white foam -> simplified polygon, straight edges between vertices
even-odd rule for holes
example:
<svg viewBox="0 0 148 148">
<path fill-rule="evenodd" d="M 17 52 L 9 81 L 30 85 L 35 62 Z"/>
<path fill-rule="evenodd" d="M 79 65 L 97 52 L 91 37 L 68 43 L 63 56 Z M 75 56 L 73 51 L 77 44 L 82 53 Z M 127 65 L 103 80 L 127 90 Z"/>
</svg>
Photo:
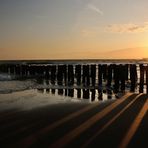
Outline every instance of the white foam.
<svg viewBox="0 0 148 148">
<path fill-rule="evenodd" d="M 8 74 L 2 73 L 0 73 L 0 81 L 12 80 L 12 76 Z"/>
<path fill-rule="evenodd" d="M 10 81 L 0 81 L 0 93 L 10 93 L 15 91 L 19 91 L 31 88 L 35 85 L 35 82 L 30 80 L 22 81 L 12 80 Z"/>
</svg>

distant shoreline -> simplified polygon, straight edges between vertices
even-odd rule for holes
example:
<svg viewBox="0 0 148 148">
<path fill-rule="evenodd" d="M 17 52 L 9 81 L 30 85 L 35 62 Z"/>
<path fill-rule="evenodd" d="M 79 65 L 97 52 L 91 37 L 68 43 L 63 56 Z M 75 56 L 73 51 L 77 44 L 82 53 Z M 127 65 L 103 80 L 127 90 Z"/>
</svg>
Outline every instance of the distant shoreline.
<svg viewBox="0 0 148 148">
<path fill-rule="evenodd" d="M 107 62 L 120 63 L 127 63 L 125 62 L 131 63 L 146 62 L 148 61 L 148 59 L 49 59 L 51 60 L 44 59 L 46 60 L 42 59 L 37 60 L 37 59 L 34 60 L 30 59 L 32 60 L 26 59 L 28 60 L 0 60 L 0 64 L 53 64 L 53 63 L 57 64 L 66 62 L 79 63 L 91 63 L 93 62 L 98 63 L 103 62 L 107 63 L 105 62 L 109 63 Z"/>
</svg>

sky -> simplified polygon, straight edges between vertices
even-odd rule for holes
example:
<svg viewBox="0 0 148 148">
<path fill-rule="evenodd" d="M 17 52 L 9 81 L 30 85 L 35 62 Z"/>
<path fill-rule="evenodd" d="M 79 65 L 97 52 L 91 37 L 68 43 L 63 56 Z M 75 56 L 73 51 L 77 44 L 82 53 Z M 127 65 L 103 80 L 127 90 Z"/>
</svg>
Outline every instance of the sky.
<svg viewBox="0 0 148 148">
<path fill-rule="evenodd" d="M 136 58 L 148 57 L 148 8 L 148 0 L 0 0 L 0 60 L 21 59 L 76 59 L 109 58 L 114 58 L 113 54 L 117 51 L 123 51 L 124 49 L 130 53 L 130 57 L 128 58 L 138 57 Z M 127 58 L 121 54 L 118 52 L 117 58 Z M 136 53 L 133 52 L 135 48 Z M 141 49 L 144 48 L 144 51 Z"/>
</svg>

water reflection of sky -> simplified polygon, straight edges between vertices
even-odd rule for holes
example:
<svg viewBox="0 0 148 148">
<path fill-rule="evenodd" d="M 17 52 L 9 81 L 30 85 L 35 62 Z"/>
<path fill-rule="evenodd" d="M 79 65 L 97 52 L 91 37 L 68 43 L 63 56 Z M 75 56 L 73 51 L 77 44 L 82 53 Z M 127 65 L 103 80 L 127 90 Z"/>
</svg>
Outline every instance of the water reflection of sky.
<svg viewBox="0 0 148 148">
<path fill-rule="evenodd" d="M 86 96 L 89 98 L 84 98 L 87 97 L 83 94 L 85 90 L 81 89 L 80 91 L 79 98 L 78 95 L 78 90 L 76 89 L 67 89 L 69 90 L 63 89 L 37 89 L 33 88 L 34 86 L 34 82 L 27 80 L 29 81 L 0 81 L 0 111 L 4 110 L 15 109 L 27 110 L 39 107 L 43 107 L 44 106 L 57 104 L 64 103 L 80 103 L 78 102 L 84 103 L 99 102 L 97 101 L 103 102 L 111 99 L 115 99 L 115 98 L 114 94 L 107 95 L 107 93 L 101 93 L 102 97 L 98 92 L 98 90 L 95 90 L 95 94 L 94 92 L 93 95 L 91 90 L 89 90 L 89 96 Z M 67 90 L 67 95 L 65 94 L 66 92 Z M 71 93 L 68 92 L 70 91 Z M 72 97 L 71 95 L 72 92 Z M 93 97 L 93 102 L 92 100 Z"/>
<path fill-rule="evenodd" d="M 49 93 L 48 94 L 44 88 L 44 91 L 42 92 L 37 90 L 31 89 L 32 90 L 28 90 L 15 92 L 4 94 L 0 94 L 0 111 L 14 109 L 24 110 L 28 110 L 32 109 L 49 105 L 59 104 L 68 103 L 91 103 L 90 99 L 77 98 L 76 95 L 76 91 L 74 91 L 74 97 L 70 97 L 62 95 L 58 95 L 58 90 L 55 90 L 55 94 Z M 106 100 L 108 100 L 106 95 L 104 94 L 103 94 L 104 101 L 100 101 L 100 102 L 104 102 Z M 98 99 L 95 99 L 95 101 L 98 101 Z"/>
</svg>

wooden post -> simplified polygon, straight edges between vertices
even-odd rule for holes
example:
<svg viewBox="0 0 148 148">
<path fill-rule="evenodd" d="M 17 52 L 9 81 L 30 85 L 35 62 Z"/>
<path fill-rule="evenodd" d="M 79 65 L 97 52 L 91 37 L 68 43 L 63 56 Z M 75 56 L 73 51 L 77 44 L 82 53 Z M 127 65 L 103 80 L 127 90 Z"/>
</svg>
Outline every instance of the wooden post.
<svg viewBox="0 0 148 148">
<path fill-rule="evenodd" d="M 145 67 L 146 71 L 146 92 L 148 95 L 148 65 Z"/>
<path fill-rule="evenodd" d="M 69 86 L 74 85 L 74 72 L 73 65 L 68 65 L 68 84 Z"/>
<path fill-rule="evenodd" d="M 28 65 L 30 66 L 28 67 L 30 76 L 34 76 L 35 74 L 35 73 L 34 69 L 32 65 Z"/>
<path fill-rule="evenodd" d="M 63 76 L 64 74 L 63 78 L 64 76 L 64 82 L 66 86 L 67 84 L 67 80 L 68 82 L 67 77 L 67 65 L 63 65 Z"/>
<path fill-rule="evenodd" d="M 51 84 L 55 85 L 53 84 L 55 84 L 56 76 L 56 65 L 52 65 L 51 68 Z"/>
<path fill-rule="evenodd" d="M 139 93 L 143 93 L 144 83 L 144 68 L 143 64 L 140 64 L 140 80 Z"/>
<path fill-rule="evenodd" d="M 15 73 L 18 77 L 19 76 L 23 73 L 22 70 L 23 69 L 22 65 L 15 65 Z"/>
<path fill-rule="evenodd" d="M 121 88 L 121 92 L 124 92 L 125 90 L 125 86 L 126 72 L 126 66 L 124 65 L 120 65 L 120 74 Z"/>
<path fill-rule="evenodd" d="M 46 66 L 45 69 L 45 79 L 48 80 L 49 80 L 49 74 L 50 66 Z"/>
<path fill-rule="evenodd" d="M 74 89 L 68 89 L 68 96 L 70 97 L 74 97 Z"/>
<path fill-rule="evenodd" d="M 103 100 L 103 96 L 102 89 L 98 89 L 98 100 Z"/>
<path fill-rule="evenodd" d="M 86 65 L 83 65 L 83 73 L 82 82 L 85 87 L 86 81 L 85 79 L 86 75 L 85 77 L 86 73 Z"/>
<path fill-rule="evenodd" d="M 58 85 L 62 85 L 63 83 L 63 65 L 58 65 L 57 74 L 57 81 Z"/>
<path fill-rule="evenodd" d="M 77 89 L 77 98 L 81 98 L 81 89 Z"/>
<path fill-rule="evenodd" d="M 88 87 L 90 84 L 90 67 L 91 66 L 87 65 L 86 71 L 87 77 L 86 75 L 87 79 L 87 83 L 86 83 Z"/>
<path fill-rule="evenodd" d="M 107 77 L 107 64 L 103 64 L 105 65 L 102 65 L 102 70 L 103 76 L 103 80 L 106 81 Z"/>
<path fill-rule="evenodd" d="M 129 65 L 127 63 L 125 66 L 125 80 L 128 81 L 129 69 Z"/>
<path fill-rule="evenodd" d="M 52 94 L 55 94 L 55 89 L 51 89 Z"/>
<path fill-rule="evenodd" d="M 30 77 L 29 67 L 28 63 L 26 66 L 27 72 L 27 76 Z"/>
<path fill-rule="evenodd" d="M 45 79 L 45 84 L 48 85 L 49 85 L 49 80 L 47 79 Z"/>
<path fill-rule="evenodd" d="M 95 86 L 96 82 L 96 65 L 91 65 L 91 82 L 92 86 Z"/>
<path fill-rule="evenodd" d="M 22 65 L 22 67 L 21 65 L 22 69 L 20 69 L 20 65 L 19 68 L 19 73 L 21 73 L 20 70 L 23 70 L 22 71 L 22 75 L 26 77 L 27 75 L 27 65 Z"/>
<path fill-rule="evenodd" d="M 83 99 L 89 99 L 89 89 L 83 89 Z"/>
<path fill-rule="evenodd" d="M 50 91 L 50 89 L 46 89 L 46 93 L 49 93 Z"/>
<path fill-rule="evenodd" d="M 89 69 L 89 65 L 83 65 L 83 85 L 85 86 L 89 86 L 90 84 L 90 80 Z"/>
<path fill-rule="evenodd" d="M 108 99 L 112 99 L 112 90 L 111 89 L 107 89 L 107 95 Z"/>
<path fill-rule="evenodd" d="M 120 72 L 119 73 L 120 69 L 120 66 L 118 65 L 114 65 L 114 92 L 117 93 L 119 92 L 119 84 Z"/>
<path fill-rule="evenodd" d="M 3 64 L 1 67 L 2 69 L 3 74 L 4 73 L 8 73 L 8 65 L 7 64 Z"/>
<path fill-rule="evenodd" d="M 98 83 L 99 87 L 102 87 L 102 76 L 103 72 L 102 69 L 102 65 L 99 64 L 98 67 Z"/>
<path fill-rule="evenodd" d="M 58 89 L 58 95 L 63 95 L 63 89 Z"/>
<path fill-rule="evenodd" d="M 92 89 L 90 90 L 92 94 L 91 95 L 91 101 L 94 101 L 95 100 L 95 96 L 96 92 L 95 89 Z"/>
<path fill-rule="evenodd" d="M 137 79 L 137 68 L 135 64 L 131 64 L 130 67 L 130 74 L 131 88 L 131 92 L 134 92 L 135 90 Z"/>
<path fill-rule="evenodd" d="M 69 95 L 68 94 L 68 89 L 65 89 L 65 96 Z"/>
<path fill-rule="evenodd" d="M 10 65 L 10 75 L 15 75 L 15 65 Z"/>
<path fill-rule="evenodd" d="M 2 65 L 0 63 L 0 74 L 2 71 Z"/>
<path fill-rule="evenodd" d="M 75 72 L 75 76 L 77 80 L 77 85 L 81 85 L 81 65 L 76 65 Z"/>
<path fill-rule="evenodd" d="M 111 87 L 112 78 L 113 66 L 114 65 L 110 64 L 107 69 L 107 87 L 111 88 L 109 87 Z"/>
<path fill-rule="evenodd" d="M 36 90 L 40 93 L 44 93 L 44 89 L 41 88 Z"/>
</svg>

